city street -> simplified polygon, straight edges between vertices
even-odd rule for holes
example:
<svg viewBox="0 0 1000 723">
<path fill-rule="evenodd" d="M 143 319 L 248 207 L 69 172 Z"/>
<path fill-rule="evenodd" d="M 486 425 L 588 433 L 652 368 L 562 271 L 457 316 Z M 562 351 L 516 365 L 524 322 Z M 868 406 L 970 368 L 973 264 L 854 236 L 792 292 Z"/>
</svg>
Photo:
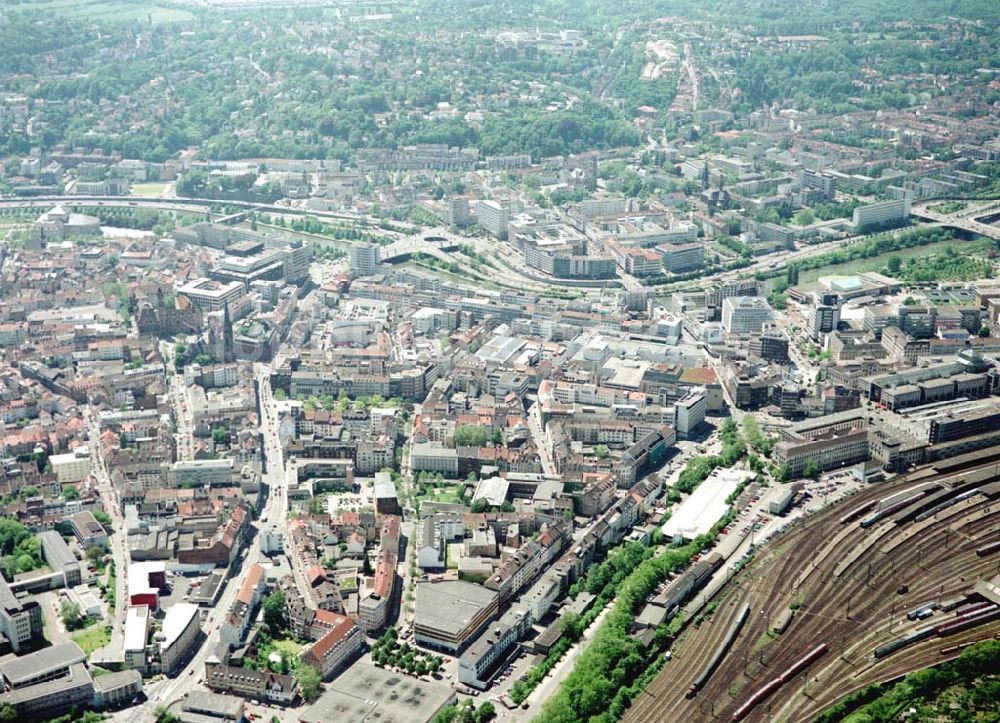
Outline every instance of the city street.
<svg viewBox="0 0 1000 723">
<path fill-rule="evenodd" d="M 128 568 L 131 561 L 128 550 L 127 531 L 118 493 L 113 486 L 107 469 L 107 465 L 100 439 L 100 425 L 95 411 L 88 409 L 85 414 L 87 425 L 93 473 L 97 481 L 97 488 L 101 497 L 102 505 L 112 521 L 112 528 L 109 532 L 109 543 L 116 575 L 114 611 L 110 621 L 111 635 L 109 644 L 93 654 L 92 658 L 96 661 L 120 658 L 124 640 L 124 627 L 127 605 Z"/>
<path fill-rule="evenodd" d="M 210 609 L 202 626 L 206 639 L 188 664 L 176 677 L 149 684 L 144 688 L 149 701 L 139 708 L 133 708 L 114 715 L 112 719 L 124 723 L 152 720 L 156 706 L 171 704 L 185 693 L 200 686 L 204 676 L 204 664 L 209 652 L 208 640 L 213 638 L 234 600 L 248 568 L 255 563 L 266 563 L 266 559 L 260 549 L 259 534 L 256 534 L 244 559 L 239 563 L 239 567 L 227 581 L 217 604 Z M 269 368 L 261 364 L 256 373 L 261 392 L 261 406 L 264 413 L 261 423 L 268 463 L 264 481 L 271 487 L 260 520 L 285 520 L 287 507 L 283 457 L 278 437 L 276 416 L 269 380 Z M 254 522 L 253 526 L 259 531 L 262 522 Z"/>
</svg>

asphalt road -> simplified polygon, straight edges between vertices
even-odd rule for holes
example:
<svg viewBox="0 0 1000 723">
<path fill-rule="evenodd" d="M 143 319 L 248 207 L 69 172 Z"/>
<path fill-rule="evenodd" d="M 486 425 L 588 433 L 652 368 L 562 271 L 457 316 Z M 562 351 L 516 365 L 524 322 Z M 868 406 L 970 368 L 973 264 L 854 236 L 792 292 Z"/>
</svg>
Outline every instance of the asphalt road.
<svg viewBox="0 0 1000 723">
<path fill-rule="evenodd" d="M 123 723 L 154 721 L 156 707 L 173 704 L 186 693 L 193 690 L 205 690 L 200 682 L 203 678 L 205 661 L 209 653 L 208 640 L 217 639 L 217 630 L 236 596 L 248 568 L 252 565 L 267 560 L 261 551 L 258 533 L 234 574 L 227 581 L 216 606 L 210 610 L 203 626 L 206 638 L 188 664 L 176 677 L 149 684 L 144 688 L 148 699 L 143 705 L 118 712 L 111 719 Z M 256 376 L 261 383 L 262 409 L 266 411 L 260 422 L 265 441 L 265 451 L 269 461 L 264 479 L 271 489 L 260 517 L 270 520 L 286 520 L 287 502 L 283 459 L 277 432 L 277 423 L 269 381 L 269 368 L 264 365 L 257 365 Z M 276 710 L 271 714 L 292 716 L 291 712 L 281 712 Z M 260 522 L 253 523 L 259 530 Z"/>
</svg>

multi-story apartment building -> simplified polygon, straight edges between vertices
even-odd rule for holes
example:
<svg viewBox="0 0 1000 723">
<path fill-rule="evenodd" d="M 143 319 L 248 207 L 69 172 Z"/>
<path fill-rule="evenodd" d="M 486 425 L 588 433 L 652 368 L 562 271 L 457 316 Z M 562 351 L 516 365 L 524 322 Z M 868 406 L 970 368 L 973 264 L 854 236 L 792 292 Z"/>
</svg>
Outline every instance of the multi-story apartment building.
<svg viewBox="0 0 1000 723">
<path fill-rule="evenodd" d="M 909 218 L 910 212 L 910 200 L 906 198 L 880 202 L 855 208 L 852 220 L 854 231 L 859 232 L 869 229 L 901 224 Z"/>
<path fill-rule="evenodd" d="M 269 671 L 259 671 L 247 668 L 232 666 L 215 662 L 206 663 L 205 685 L 213 691 L 224 694 L 259 700 L 263 700 L 286 705 L 294 700 L 297 688 L 293 676 L 277 674 Z"/>
<path fill-rule="evenodd" d="M 317 668 L 325 679 L 331 678 L 344 667 L 361 649 L 364 639 L 364 635 L 361 630 L 349 617 L 323 610 L 317 610 L 313 625 L 321 624 L 327 629 L 326 633 L 300 654 L 300 661 Z"/>
<path fill-rule="evenodd" d="M 163 674 L 170 675 L 177 673 L 188 658 L 201 633 L 199 608 L 196 604 L 180 602 L 169 607 L 163 621 L 161 630 L 153 637 L 159 649 L 160 669 Z"/>
<path fill-rule="evenodd" d="M 662 254 L 662 266 L 672 273 L 683 273 L 699 269 L 704 266 L 704 249 L 699 243 L 671 243 L 658 245 L 656 250 Z"/>
<path fill-rule="evenodd" d="M 435 473 L 439 472 L 446 476 L 453 477 L 458 476 L 459 464 L 457 450 L 433 443 L 424 443 L 422 444 L 413 444 L 411 448 L 411 467 L 414 472 L 426 471 Z"/>
</svg>

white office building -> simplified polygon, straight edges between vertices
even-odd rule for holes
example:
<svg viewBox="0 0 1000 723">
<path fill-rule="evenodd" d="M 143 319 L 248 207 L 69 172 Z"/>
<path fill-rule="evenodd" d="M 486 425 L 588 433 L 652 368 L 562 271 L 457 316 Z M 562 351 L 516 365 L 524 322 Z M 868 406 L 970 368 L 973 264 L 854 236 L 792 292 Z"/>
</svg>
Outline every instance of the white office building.
<svg viewBox="0 0 1000 723">
<path fill-rule="evenodd" d="M 675 426 L 678 436 L 682 438 L 689 438 L 704 421 L 707 409 L 707 401 L 704 391 L 693 391 L 675 403 Z"/>
<path fill-rule="evenodd" d="M 856 207 L 853 214 L 853 226 L 855 231 L 861 231 L 865 229 L 904 223 L 910 216 L 910 198 L 903 198 Z"/>
<path fill-rule="evenodd" d="M 508 233 L 508 226 L 510 218 L 510 209 L 493 200 L 482 200 L 477 203 L 476 208 L 478 223 L 482 228 L 497 238 L 506 240 Z"/>
<path fill-rule="evenodd" d="M 91 462 L 89 451 L 86 447 L 80 447 L 69 453 L 52 455 L 48 458 L 59 484 L 72 484 L 83 480 L 90 474 Z"/>
<path fill-rule="evenodd" d="M 729 334 L 740 335 L 759 333 L 765 324 L 773 320 L 773 312 L 766 299 L 762 297 L 742 296 L 725 298 L 722 307 L 722 322 L 724 330 Z"/>
</svg>

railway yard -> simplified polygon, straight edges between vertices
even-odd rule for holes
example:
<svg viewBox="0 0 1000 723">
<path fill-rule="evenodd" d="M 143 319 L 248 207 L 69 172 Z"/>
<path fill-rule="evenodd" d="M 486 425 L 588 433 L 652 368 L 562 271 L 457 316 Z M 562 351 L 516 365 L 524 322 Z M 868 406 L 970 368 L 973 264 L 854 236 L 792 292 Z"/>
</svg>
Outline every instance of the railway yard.
<svg viewBox="0 0 1000 723">
<path fill-rule="evenodd" d="M 635 701 L 623 720 L 632 723 L 672 720 L 793 721 L 810 719 L 848 693 L 958 656 L 964 644 L 1000 635 L 1000 446 L 923 467 L 892 482 L 876 484 L 792 526 L 759 549 L 753 559 L 722 588 L 705 607 L 684 610 L 690 623 L 680 634 L 662 671 Z"/>
</svg>

